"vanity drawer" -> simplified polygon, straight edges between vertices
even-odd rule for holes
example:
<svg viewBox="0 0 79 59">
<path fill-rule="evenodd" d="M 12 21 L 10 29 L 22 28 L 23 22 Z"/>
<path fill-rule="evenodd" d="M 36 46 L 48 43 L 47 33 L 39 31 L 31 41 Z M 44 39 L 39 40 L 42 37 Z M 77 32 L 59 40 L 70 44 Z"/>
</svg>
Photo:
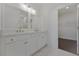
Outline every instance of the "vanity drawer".
<svg viewBox="0 0 79 59">
<path fill-rule="evenodd" d="M 4 37 L 3 40 L 4 44 L 6 45 L 15 43 L 16 41 L 15 37 Z"/>
<path fill-rule="evenodd" d="M 24 41 L 28 40 L 28 36 L 15 36 L 11 37 L 4 37 L 3 40 L 4 44 L 11 44 L 15 43 L 19 41 Z"/>
</svg>

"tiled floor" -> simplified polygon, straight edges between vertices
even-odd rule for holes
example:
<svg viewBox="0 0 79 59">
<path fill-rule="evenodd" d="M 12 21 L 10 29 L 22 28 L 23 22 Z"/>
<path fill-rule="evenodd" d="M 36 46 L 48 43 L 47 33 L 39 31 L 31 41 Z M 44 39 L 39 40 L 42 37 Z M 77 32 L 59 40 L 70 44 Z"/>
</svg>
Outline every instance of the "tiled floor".
<svg viewBox="0 0 79 59">
<path fill-rule="evenodd" d="M 63 50 L 59 49 L 51 49 L 47 46 L 40 51 L 33 56 L 78 56 L 76 55 Z"/>
</svg>

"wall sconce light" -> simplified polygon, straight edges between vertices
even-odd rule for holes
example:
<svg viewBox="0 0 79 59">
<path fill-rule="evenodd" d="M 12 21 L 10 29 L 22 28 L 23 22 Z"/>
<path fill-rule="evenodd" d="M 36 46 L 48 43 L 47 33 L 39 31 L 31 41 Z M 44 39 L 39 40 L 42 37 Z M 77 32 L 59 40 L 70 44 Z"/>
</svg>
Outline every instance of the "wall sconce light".
<svg viewBox="0 0 79 59">
<path fill-rule="evenodd" d="M 20 4 L 22 10 L 23 10 L 31 14 L 36 15 L 36 10 L 31 7 L 28 7 L 28 5 L 22 4 Z"/>
</svg>

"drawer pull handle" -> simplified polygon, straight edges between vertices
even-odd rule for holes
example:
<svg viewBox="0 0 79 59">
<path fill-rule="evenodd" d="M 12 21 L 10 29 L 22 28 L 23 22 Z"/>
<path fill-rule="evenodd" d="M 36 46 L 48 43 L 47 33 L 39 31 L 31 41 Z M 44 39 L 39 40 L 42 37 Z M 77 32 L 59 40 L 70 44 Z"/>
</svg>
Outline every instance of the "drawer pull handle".
<svg viewBox="0 0 79 59">
<path fill-rule="evenodd" d="M 27 44 L 29 42 L 24 42 L 24 44 Z"/>
<path fill-rule="evenodd" d="M 12 41 L 14 41 L 13 37 L 11 40 Z"/>
</svg>

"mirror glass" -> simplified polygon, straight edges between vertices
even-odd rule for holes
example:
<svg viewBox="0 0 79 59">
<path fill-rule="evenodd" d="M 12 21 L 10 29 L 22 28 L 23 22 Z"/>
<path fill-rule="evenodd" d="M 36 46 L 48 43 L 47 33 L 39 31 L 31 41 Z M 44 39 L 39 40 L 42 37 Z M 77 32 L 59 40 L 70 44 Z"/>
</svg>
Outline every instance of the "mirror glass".
<svg viewBox="0 0 79 59">
<path fill-rule="evenodd" d="M 72 4 L 70 5 L 65 7 L 58 10 L 58 48 L 72 53 L 77 54 L 77 9 L 76 4 Z"/>
<path fill-rule="evenodd" d="M 9 4 L 5 3 L 3 4 L 2 5 L 2 14 L 3 18 L 2 16 L 3 21 L 2 19 L 2 25 L 3 35 L 9 35 L 19 33 L 30 32 L 34 31 L 33 28 L 34 30 L 33 26 L 33 22 L 36 21 L 34 19 L 36 16 L 36 11 L 33 7 L 29 7 L 29 4 L 25 3 L 27 4 L 21 3 L 11 3 Z"/>
</svg>

